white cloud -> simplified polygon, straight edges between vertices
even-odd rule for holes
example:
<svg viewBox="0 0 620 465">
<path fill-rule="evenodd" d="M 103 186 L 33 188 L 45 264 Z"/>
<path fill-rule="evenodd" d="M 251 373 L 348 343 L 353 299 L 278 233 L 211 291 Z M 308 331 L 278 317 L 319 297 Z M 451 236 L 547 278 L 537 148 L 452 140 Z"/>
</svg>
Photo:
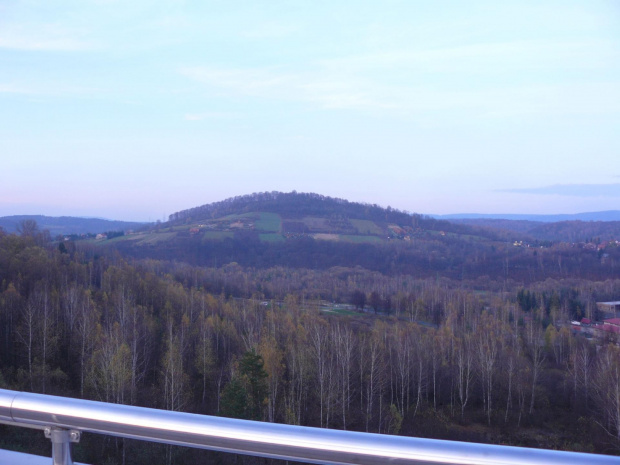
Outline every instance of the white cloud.
<svg viewBox="0 0 620 465">
<path fill-rule="evenodd" d="M 371 93 L 371 83 L 366 83 L 352 77 L 346 78 L 326 74 L 319 71 L 299 72 L 289 72 L 275 68 L 249 69 L 220 69 L 205 67 L 193 67 L 180 70 L 181 74 L 212 87 L 227 90 L 232 93 L 261 98 L 312 103 L 324 108 L 389 108 L 393 104 L 375 99 Z"/>
<path fill-rule="evenodd" d="M 509 117 L 534 114 L 606 114 L 618 112 L 620 97 L 620 53 L 612 41 L 591 39 L 582 41 L 524 40 L 480 43 L 431 49 L 416 49 L 415 43 L 407 48 L 394 48 L 379 52 L 358 54 L 306 63 L 303 67 L 292 65 L 284 67 L 227 68 L 204 66 L 189 67 L 179 70 L 182 74 L 221 92 L 266 99 L 304 102 L 328 109 L 389 110 L 413 113 L 449 110 L 483 117 Z"/>
<path fill-rule="evenodd" d="M 0 30 L 0 48 L 16 50 L 35 51 L 81 51 L 90 50 L 96 47 L 94 43 L 81 39 L 76 31 L 72 31 L 53 25 L 26 24 L 18 27 L 6 27 Z"/>
<path fill-rule="evenodd" d="M 294 75 L 290 74 L 278 74 L 272 70 L 267 68 L 261 69 L 243 69 L 200 67 L 189 67 L 180 70 L 181 74 L 200 82 L 213 85 L 217 87 L 227 88 L 245 94 L 258 96 L 273 89 L 284 86 L 288 87 L 294 79 Z"/>
<path fill-rule="evenodd" d="M 614 183 L 612 184 L 577 184 L 555 185 L 533 188 L 517 188 L 500 190 L 500 192 L 506 192 L 532 194 L 569 196 L 582 197 L 620 197 L 620 184 Z"/>
<path fill-rule="evenodd" d="M 18 86 L 11 84 L 4 84 L 0 83 L 0 93 L 26 94 L 33 94 L 32 90 L 25 88 L 22 86 Z"/>
<path fill-rule="evenodd" d="M 0 83 L 0 94 L 18 94 L 36 97 L 63 96 L 69 95 L 84 98 L 93 99 L 100 98 L 101 95 L 110 93 L 106 89 L 95 87 L 85 87 L 61 83 L 53 83 L 39 82 L 37 83 L 28 83 L 25 85 L 16 85 L 8 83 Z"/>
<path fill-rule="evenodd" d="M 203 112 L 199 113 L 188 113 L 184 115 L 184 120 L 189 121 L 201 121 L 207 119 L 229 119 L 236 118 L 240 115 L 234 113 L 226 112 Z"/>
<path fill-rule="evenodd" d="M 242 36 L 252 39 L 278 39 L 292 35 L 300 29 L 292 24 L 287 24 L 275 22 L 266 22 L 257 25 L 250 29 L 242 32 Z"/>
<path fill-rule="evenodd" d="M 617 67 L 620 55 L 613 42 L 605 40 L 565 41 L 520 40 L 521 41 L 478 43 L 459 46 L 419 50 L 411 49 L 402 50 L 397 49 L 376 53 L 370 53 L 322 61 L 325 67 L 342 71 L 359 72 L 383 72 L 390 71 L 431 73 L 480 74 L 490 72 L 499 72 L 503 73 L 536 69 L 548 69 L 555 71 L 566 68 L 606 68 L 612 66 Z"/>
<path fill-rule="evenodd" d="M 575 115 L 618 114 L 620 106 L 620 85 L 615 82 L 522 84 L 518 83 L 505 83 L 491 87 L 463 86 L 457 79 L 446 82 L 400 82 L 394 83 L 382 78 L 381 73 L 372 75 L 339 68 L 331 65 L 326 67 L 319 64 L 310 69 L 294 70 L 273 67 L 244 69 L 199 67 L 185 68 L 179 71 L 188 78 L 205 84 L 208 90 L 268 100 L 290 101 L 310 104 L 326 109 L 344 109 L 405 112 L 431 119 L 438 111 L 442 118 L 456 117 L 509 118 L 527 115 Z"/>
</svg>

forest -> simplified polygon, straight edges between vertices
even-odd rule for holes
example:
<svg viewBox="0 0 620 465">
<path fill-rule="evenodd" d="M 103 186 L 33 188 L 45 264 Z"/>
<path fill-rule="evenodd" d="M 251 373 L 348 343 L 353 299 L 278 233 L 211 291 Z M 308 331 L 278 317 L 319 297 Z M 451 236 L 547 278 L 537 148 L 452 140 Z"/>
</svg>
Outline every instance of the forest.
<svg viewBox="0 0 620 465">
<path fill-rule="evenodd" d="M 620 296 L 620 279 L 589 280 L 581 276 L 546 280 L 526 285 L 500 277 L 465 281 L 446 277 L 420 278 L 405 274 L 387 275 L 358 266 L 321 269 L 277 267 L 257 268 L 231 263 L 218 267 L 197 267 L 181 262 L 133 258 L 81 244 L 51 243 L 49 235 L 32 232 L 0 235 L 0 386 L 5 388 L 198 413 L 329 428 L 616 454 L 620 443 L 620 353 L 614 340 L 597 344 L 571 334 L 569 320 L 596 317 L 596 302 Z M 181 463 L 207 456 L 221 464 L 236 460 L 230 455 L 85 435 L 76 448 L 76 461 L 103 463 Z M 0 447 L 48 453 L 49 444 L 31 432 L 1 426 Z"/>
<path fill-rule="evenodd" d="M 152 247 L 137 247 L 128 242 L 113 244 L 123 255 L 169 261 L 181 261 L 195 266 L 218 267 L 231 263 L 237 263 L 244 267 L 263 269 L 273 267 L 326 270 L 338 266 L 353 268 L 357 266 L 391 276 L 404 275 L 426 278 L 438 275 L 452 279 L 465 280 L 487 279 L 491 276 L 526 283 L 534 283 L 548 278 L 559 279 L 582 276 L 591 279 L 603 280 L 609 277 L 620 277 L 620 248 L 615 244 L 602 250 L 584 248 L 577 244 L 558 243 L 548 244 L 544 247 L 515 247 L 512 242 L 482 241 L 457 237 L 436 237 L 430 233 L 421 233 L 414 243 L 402 242 L 383 244 L 347 243 L 316 240 L 309 237 L 292 238 L 282 242 L 272 243 L 261 241 L 256 233 L 242 231 L 222 240 L 201 240 L 195 237 L 182 237 L 168 243 L 160 243 Z"/>
<path fill-rule="evenodd" d="M 549 241 L 578 242 L 596 238 L 600 241 L 618 237 L 620 236 L 620 221 L 590 221 L 568 220 L 553 222 L 546 222 L 522 220 L 492 219 L 455 219 L 450 222 L 465 225 L 476 226 L 481 228 L 502 229 L 523 233 L 533 240 Z"/>
</svg>

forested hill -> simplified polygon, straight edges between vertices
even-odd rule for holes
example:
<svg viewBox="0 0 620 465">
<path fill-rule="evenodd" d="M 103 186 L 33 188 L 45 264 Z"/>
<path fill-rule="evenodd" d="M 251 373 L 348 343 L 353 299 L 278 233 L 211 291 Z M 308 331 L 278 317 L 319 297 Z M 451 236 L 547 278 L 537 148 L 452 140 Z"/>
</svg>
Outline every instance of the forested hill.
<svg viewBox="0 0 620 465">
<path fill-rule="evenodd" d="M 345 220 L 352 219 L 366 220 L 382 224 L 389 223 L 428 230 L 458 232 L 466 234 L 475 229 L 478 234 L 482 231 L 477 228 L 461 225 L 419 214 L 398 210 L 389 206 L 385 208 L 376 204 L 358 203 L 339 198 L 335 198 L 314 193 L 299 193 L 295 191 L 287 193 L 273 191 L 234 197 L 221 201 L 200 206 L 174 213 L 169 216 L 169 221 L 171 225 L 192 223 L 197 221 L 210 220 L 232 215 L 261 212 L 271 212 L 287 219 L 302 220 L 308 217 L 314 217 Z M 488 230 L 482 233 L 489 235 Z"/>
<path fill-rule="evenodd" d="M 300 218 L 306 216 L 331 216 L 338 215 L 346 217 L 402 223 L 410 223 L 412 218 L 421 218 L 421 215 L 414 215 L 388 207 L 383 208 L 375 204 L 367 204 L 351 202 L 345 199 L 335 198 L 314 193 L 298 193 L 294 191 L 289 193 L 277 192 L 273 191 L 233 197 L 225 200 L 204 205 L 175 213 L 169 216 L 170 222 L 177 223 L 205 219 L 211 219 L 233 214 L 267 211 L 279 214 L 291 218 Z"/>
<path fill-rule="evenodd" d="M 9 233 L 13 233 L 18 231 L 22 222 L 27 221 L 35 221 L 39 230 L 48 230 L 51 236 L 76 234 L 101 233 L 107 231 L 125 231 L 142 227 L 147 223 L 108 220 L 99 218 L 68 217 L 70 216 L 53 217 L 41 215 L 16 215 L 10 216 L 0 217 L 0 226 Z"/>
<path fill-rule="evenodd" d="M 390 275 L 404 274 L 421 277 L 442 276 L 454 279 L 474 279 L 485 277 L 533 282 L 551 277 L 587 276 L 601 280 L 617 276 L 620 270 L 616 265 L 620 260 L 620 249 L 615 241 L 607 243 L 604 248 L 591 244 L 585 247 L 548 242 L 539 243 L 522 233 L 453 223 L 393 209 L 312 194 L 271 192 L 238 197 L 172 214 L 169 222 L 161 223 L 139 232 L 89 241 L 96 248 L 113 248 L 128 256 L 182 262 L 197 266 L 219 267 L 235 263 L 243 267 L 262 269 L 278 266 L 290 268 L 327 269 L 334 267 L 358 267 Z"/>
</svg>

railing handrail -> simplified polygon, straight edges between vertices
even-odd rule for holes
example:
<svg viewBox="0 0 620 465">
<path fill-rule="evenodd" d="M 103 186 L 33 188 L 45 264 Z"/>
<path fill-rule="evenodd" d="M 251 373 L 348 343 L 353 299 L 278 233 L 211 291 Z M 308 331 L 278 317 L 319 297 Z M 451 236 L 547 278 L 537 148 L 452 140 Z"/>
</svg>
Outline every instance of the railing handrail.
<svg viewBox="0 0 620 465">
<path fill-rule="evenodd" d="M 385 435 L 242 420 L 115 404 L 0 389 L 0 423 L 35 428 L 60 428 L 177 445 L 296 461 L 336 464 L 400 464 L 535 465 L 557 465 L 564 464 L 579 465 L 620 464 L 620 457 L 561 451 L 481 444 Z"/>
</svg>

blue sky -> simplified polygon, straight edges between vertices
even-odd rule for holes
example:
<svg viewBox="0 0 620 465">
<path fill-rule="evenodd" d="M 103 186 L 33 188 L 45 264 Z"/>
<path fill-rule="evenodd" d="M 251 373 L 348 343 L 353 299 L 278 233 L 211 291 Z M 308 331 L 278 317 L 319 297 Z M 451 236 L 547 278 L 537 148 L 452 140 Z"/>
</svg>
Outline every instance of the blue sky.
<svg viewBox="0 0 620 465">
<path fill-rule="evenodd" d="M 226 1 L 2 0 L 0 12 L 0 215 L 27 214 L 92 216 L 131 220 L 163 220 L 169 213 L 233 196 L 271 190 L 313 192 L 423 213 L 567 213 L 620 209 L 620 1 L 505 1 Z"/>
</svg>

